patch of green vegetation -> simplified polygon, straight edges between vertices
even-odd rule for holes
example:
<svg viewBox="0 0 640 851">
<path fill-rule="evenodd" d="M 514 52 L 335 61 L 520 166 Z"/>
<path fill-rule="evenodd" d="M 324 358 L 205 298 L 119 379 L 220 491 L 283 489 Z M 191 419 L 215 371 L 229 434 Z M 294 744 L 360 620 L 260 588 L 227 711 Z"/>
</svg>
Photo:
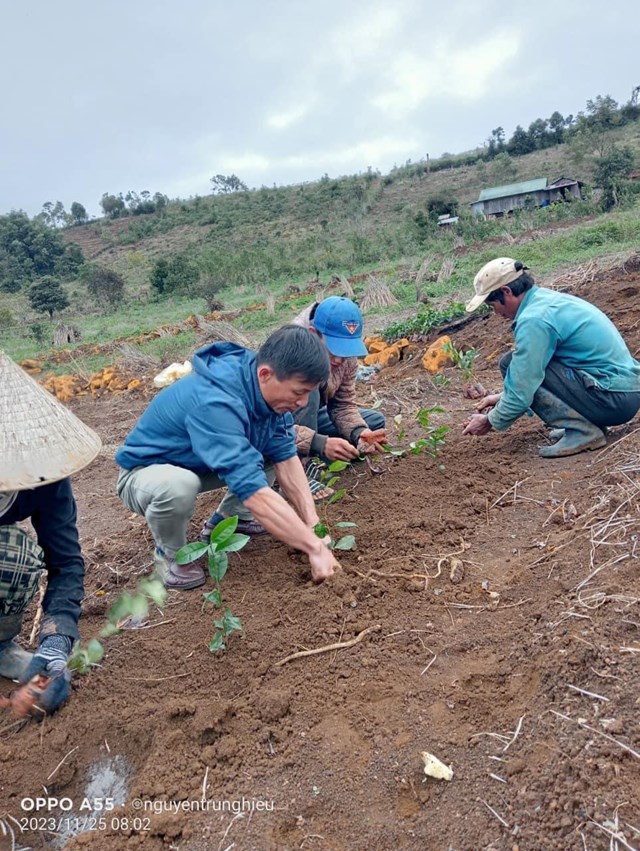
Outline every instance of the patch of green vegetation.
<svg viewBox="0 0 640 851">
<path fill-rule="evenodd" d="M 392 342 L 396 340 L 418 334 L 427 334 L 432 330 L 451 321 L 465 313 L 465 304 L 458 302 L 452 302 L 448 307 L 441 309 L 423 308 L 416 316 L 388 325 L 383 334 L 385 340 Z"/>
</svg>

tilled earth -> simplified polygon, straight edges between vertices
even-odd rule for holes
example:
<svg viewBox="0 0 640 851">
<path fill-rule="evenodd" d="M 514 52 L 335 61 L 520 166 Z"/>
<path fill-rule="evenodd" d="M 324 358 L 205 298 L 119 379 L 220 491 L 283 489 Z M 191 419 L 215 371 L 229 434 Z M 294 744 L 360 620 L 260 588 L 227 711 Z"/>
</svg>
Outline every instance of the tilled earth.
<svg viewBox="0 0 640 851">
<path fill-rule="evenodd" d="M 233 559 L 224 583 L 227 600 L 245 630 L 218 656 L 207 651 L 212 615 L 201 611 L 201 591 L 171 594 L 163 612 L 154 611 L 149 629 L 126 631 L 107 641 L 103 665 L 74 683 L 73 700 L 45 724 L 0 729 L 0 818 L 16 832 L 16 847 L 49 848 L 57 840 L 50 824 L 26 823 L 22 799 L 45 794 L 81 803 L 94 761 L 123 756 L 129 768 L 125 805 L 66 843 L 65 848 L 226 849 L 402 849 L 531 851 L 640 848 L 640 694 L 639 683 L 640 433 L 636 423 L 613 430 L 607 449 L 568 459 L 542 460 L 536 448 L 548 439 L 540 421 L 525 417 L 507 433 L 464 439 L 460 425 L 475 403 L 462 398 L 460 371 L 446 370 L 447 386 L 436 386 L 419 365 L 419 347 L 412 355 L 362 388 L 363 404 L 379 398 L 390 422 L 400 413 L 393 442 L 418 438 L 413 416 L 418 407 L 443 406 L 433 422 L 451 427 L 436 459 L 424 454 L 384 461 L 385 472 L 377 476 L 363 465 L 342 476 L 346 498 L 325 510 L 328 522 L 356 521 L 357 549 L 341 554 L 343 573 L 334 581 L 315 588 L 303 558 L 272 539 L 255 540 Z M 114 494 L 113 451 L 146 405 L 149 395 L 76 399 L 74 410 L 104 438 L 101 458 L 74 478 L 87 571 L 82 637 L 98 635 L 108 605 L 151 566 L 151 543 L 142 518 L 130 515 Z M 596 303 L 614 319 L 637 358 L 640 347 L 640 273 L 627 269 L 583 285 L 576 293 Z M 509 326 L 493 317 L 478 319 L 457 334 L 455 344 L 478 346 L 478 377 L 488 390 L 500 388 L 497 359 L 510 345 Z M 452 782 L 424 778 L 420 753 L 426 749 L 454 768 Z M 364 638 L 352 646 L 277 664 L 293 652 L 351 640 L 365 630 Z M 192 532 L 217 500 L 216 494 L 201 496 Z M 8 829 L 0 847 L 12 847 Z"/>
</svg>

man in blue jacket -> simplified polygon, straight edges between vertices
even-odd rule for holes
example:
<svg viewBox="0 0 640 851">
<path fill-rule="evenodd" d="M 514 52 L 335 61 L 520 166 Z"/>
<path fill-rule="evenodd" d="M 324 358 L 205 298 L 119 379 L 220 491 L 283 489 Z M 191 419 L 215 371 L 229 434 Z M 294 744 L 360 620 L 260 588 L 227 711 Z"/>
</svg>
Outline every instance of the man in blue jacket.
<svg viewBox="0 0 640 851">
<path fill-rule="evenodd" d="M 330 367 L 326 348 L 317 336 L 299 326 L 286 326 L 273 333 L 256 353 L 231 343 L 217 343 L 199 350 L 193 358 L 193 373 L 170 386 L 154 398 L 115 456 L 121 470 L 117 485 L 118 494 L 128 508 L 144 516 L 156 545 L 156 569 L 168 588 L 186 590 L 205 584 L 205 575 L 199 564 L 176 565 L 175 554 L 187 541 L 187 529 L 198 494 L 228 485 L 229 491 L 218 508 L 219 517 L 239 515 L 238 532 L 254 517 L 269 533 L 308 555 L 313 580 L 319 582 L 332 575 L 336 562 L 328 547 L 312 530 L 319 520 L 304 471 L 296 453 L 291 412 L 307 404 L 309 394 L 328 378 Z M 294 508 L 270 487 L 276 477 Z"/>
<path fill-rule="evenodd" d="M 2 449 L 0 468 L 0 677 L 26 682 L 39 673 L 50 680 L 36 708 L 42 715 L 54 712 L 69 697 L 71 677 L 66 664 L 74 642 L 79 639 L 78 622 L 80 616 L 85 568 L 81 552 L 76 521 L 77 513 L 69 476 L 90 462 L 100 450 L 100 438 L 0 351 L 0 445 Z M 25 651 L 17 642 L 25 612 L 37 592 L 42 574 L 47 576 L 47 588 L 43 601 L 43 616 L 35 655 Z M 37 541 L 17 525 L 27 519 L 31 521 Z"/>
<path fill-rule="evenodd" d="M 486 301 L 498 315 L 511 321 L 515 340 L 515 348 L 501 359 L 500 366 L 504 379 L 503 393 L 487 395 L 480 403 L 477 411 L 465 424 L 464 435 L 484 435 L 493 429 L 504 431 L 531 408 L 552 429 L 551 436 L 557 442 L 540 450 L 540 455 L 548 458 L 563 457 L 606 445 L 606 428 L 631 420 L 640 408 L 640 363 L 633 358 L 616 327 L 598 308 L 578 297 L 538 287 L 524 265 L 509 258 L 497 258 L 484 266 L 474 279 L 475 296 L 467 306 L 467 311 L 473 311 Z"/>
</svg>

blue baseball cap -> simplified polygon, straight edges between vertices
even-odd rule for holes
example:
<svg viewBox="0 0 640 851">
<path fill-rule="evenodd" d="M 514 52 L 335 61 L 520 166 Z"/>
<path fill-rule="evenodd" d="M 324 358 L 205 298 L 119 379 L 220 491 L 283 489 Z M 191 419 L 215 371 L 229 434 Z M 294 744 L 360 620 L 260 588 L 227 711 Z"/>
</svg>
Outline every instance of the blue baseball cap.
<svg viewBox="0 0 640 851">
<path fill-rule="evenodd" d="M 367 350 L 362 339 L 363 327 L 363 319 L 361 311 L 355 303 L 346 297 L 329 297 L 319 304 L 312 320 L 313 327 L 323 335 L 329 352 L 337 357 L 360 357 L 367 355 Z"/>
</svg>

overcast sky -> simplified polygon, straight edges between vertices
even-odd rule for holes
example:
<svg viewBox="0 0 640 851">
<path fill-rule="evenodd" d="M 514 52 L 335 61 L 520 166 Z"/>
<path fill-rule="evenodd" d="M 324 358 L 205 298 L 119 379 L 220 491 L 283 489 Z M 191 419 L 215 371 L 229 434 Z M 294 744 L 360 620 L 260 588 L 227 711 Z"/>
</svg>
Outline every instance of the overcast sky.
<svg viewBox="0 0 640 851">
<path fill-rule="evenodd" d="M 96 0 L 0 0 L 0 71 L 4 84 L 0 114 L 0 214 L 16 207 L 35 215 L 46 200 L 79 201 L 95 214 L 103 192 L 160 191 L 174 198 L 209 193 L 211 175 L 235 173 L 251 187 L 278 185 L 365 171 L 368 165 L 386 172 L 396 163 L 470 149 L 483 142 L 495 126 L 502 125 L 509 137 L 515 127 L 558 110 L 564 115 L 582 110 L 587 99 L 605 93 L 624 103 L 640 80 L 638 53 L 640 22 L 637 0 L 511 0 L 317 0 Z"/>
</svg>

